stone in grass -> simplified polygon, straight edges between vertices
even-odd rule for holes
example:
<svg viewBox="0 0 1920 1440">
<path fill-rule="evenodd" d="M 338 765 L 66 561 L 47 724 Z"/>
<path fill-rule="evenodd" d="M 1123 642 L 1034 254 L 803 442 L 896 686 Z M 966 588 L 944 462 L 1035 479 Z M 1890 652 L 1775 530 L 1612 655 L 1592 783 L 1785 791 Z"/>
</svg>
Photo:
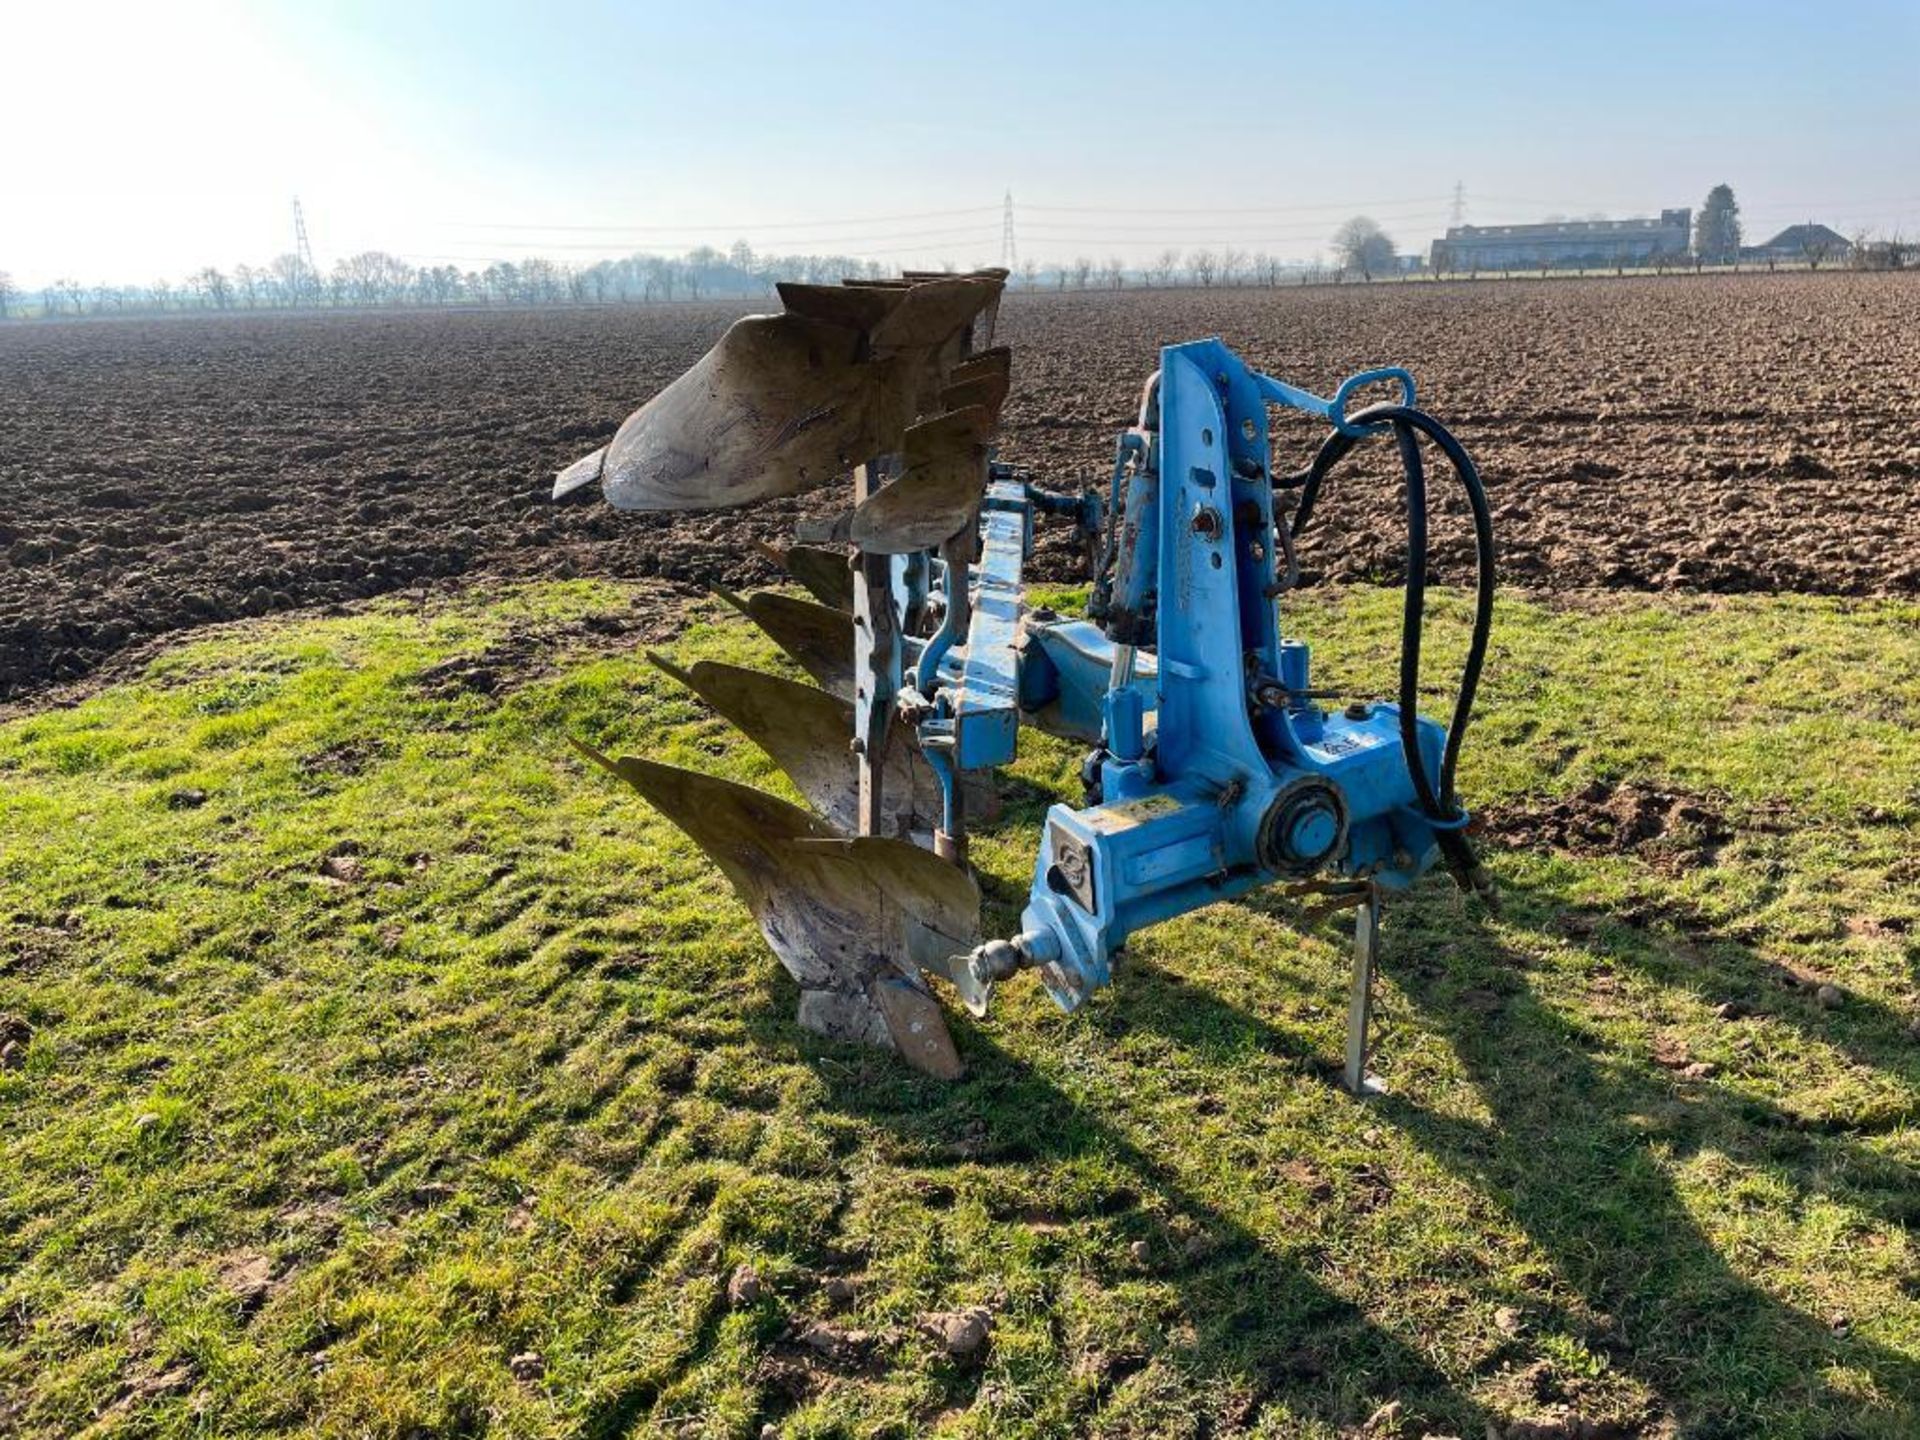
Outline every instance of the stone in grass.
<svg viewBox="0 0 1920 1440">
<path fill-rule="evenodd" d="M 831 1364 L 852 1365 L 861 1363 L 866 1357 L 875 1337 L 865 1331 L 845 1328 L 818 1321 L 805 1323 L 792 1333 L 792 1338 Z"/>
<path fill-rule="evenodd" d="M 268 1256 L 254 1252 L 243 1252 L 228 1257 L 220 1266 L 218 1272 L 220 1283 L 238 1302 L 242 1313 L 250 1315 L 263 1305 L 273 1290 L 273 1264 Z"/>
<path fill-rule="evenodd" d="M 743 1264 L 735 1269 L 727 1283 L 726 1294 L 729 1305 L 736 1309 L 751 1306 L 757 1302 L 763 1292 L 762 1282 L 756 1270 L 749 1265 Z"/>
<path fill-rule="evenodd" d="M 851 1281 L 842 1276 L 832 1276 L 823 1281 L 822 1292 L 829 1303 L 837 1307 L 852 1303 L 856 1295 L 855 1287 Z"/>
<path fill-rule="evenodd" d="M 508 1362 L 508 1369 L 514 1378 L 523 1383 L 531 1383 L 542 1379 L 546 1372 L 546 1363 L 542 1354 L 532 1351 L 527 1351 L 513 1355 Z"/>
<path fill-rule="evenodd" d="M 340 884 L 348 884 L 358 879 L 363 871 L 361 861 L 352 853 L 337 853 L 324 858 L 320 866 L 320 873 L 323 879 Z"/>
<path fill-rule="evenodd" d="M 1497 1329 L 1507 1336 L 1517 1336 L 1524 1327 L 1524 1313 L 1516 1306 L 1501 1306 L 1494 1312 L 1494 1322 Z"/>
<path fill-rule="evenodd" d="M 1404 1413 L 1404 1403 L 1398 1400 L 1391 1400 L 1380 1406 L 1369 1419 L 1364 1427 L 1364 1433 L 1369 1435 L 1390 1434 L 1398 1429 Z"/>
<path fill-rule="evenodd" d="M 28 1046 L 34 1033 L 33 1026 L 20 1015 L 0 1011 L 0 1071 L 9 1071 L 23 1068 L 26 1063 Z"/>
<path fill-rule="evenodd" d="M 922 1331 L 938 1342 L 950 1357 L 962 1360 L 970 1359 L 982 1352 L 991 1334 L 994 1318 L 985 1307 L 974 1306 L 958 1311 L 933 1313 L 923 1317 L 920 1323 Z"/>
<path fill-rule="evenodd" d="M 1818 1004 L 1823 1008 L 1831 1010 L 1840 1008 L 1844 1004 L 1845 994 L 1837 985 L 1826 983 L 1818 987 L 1815 997 Z"/>
</svg>

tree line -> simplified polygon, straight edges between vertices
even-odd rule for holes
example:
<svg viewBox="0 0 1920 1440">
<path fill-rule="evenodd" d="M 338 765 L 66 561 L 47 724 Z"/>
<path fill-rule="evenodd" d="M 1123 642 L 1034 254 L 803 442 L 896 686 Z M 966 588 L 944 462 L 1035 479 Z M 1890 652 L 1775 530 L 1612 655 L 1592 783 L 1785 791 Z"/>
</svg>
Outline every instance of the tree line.
<svg viewBox="0 0 1920 1440">
<path fill-rule="evenodd" d="M 377 249 L 345 257 L 323 272 L 289 252 L 262 266 L 204 267 L 179 281 L 164 279 L 143 285 L 89 285 L 63 277 L 24 295 L 0 270 L 0 320 L 18 314 L 29 304 L 48 317 L 197 311 L 640 303 L 768 296 L 779 281 L 818 283 L 880 278 L 891 271 L 879 262 L 845 255 L 761 255 L 742 239 L 725 251 L 703 246 L 674 257 L 640 254 L 578 267 L 541 257 L 495 262 L 480 268 L 417 264 Z M 1168 248 L 1143 264 L 1129 265 L 1116 255 L 1100 263 L 1087 256 L 1045 268 L 1030 259 L 1019 266 L 1014 283 L 1035 290 L 1190 285 L 1201 287 L 1325 282 L 1356 270 L 1366 279 L 1393 267 L 1393 244 L 1373 221 L 1358 216 L 1333 237 L 1337 262 L 1302 264 L 1232 247 Z"/>
<path fill-rule="evenodd" d="M 281 309 L 425 307 L 641 303 L 764 295 L 779 281 L 836 282 L 844 278 L 878 278 L 890 272 L 878 262 L 844 255 L 756 255 L 744 241 L 725 252 L 704 246 L 677 257 L 637 255 L 575 267 L 538 257 L 465 268 L 452 264 L 415 264 L 378 249 L 351 255 L 324 272 L 287 253 L 264 266 L 205 267 L 178 281 L 163 279 L 144 285 L 90 285 L 62 278 L 25 294 L 0 270 L 0 320 L 19 313 L 29 304 L 49 316 Z"/>
</svg>

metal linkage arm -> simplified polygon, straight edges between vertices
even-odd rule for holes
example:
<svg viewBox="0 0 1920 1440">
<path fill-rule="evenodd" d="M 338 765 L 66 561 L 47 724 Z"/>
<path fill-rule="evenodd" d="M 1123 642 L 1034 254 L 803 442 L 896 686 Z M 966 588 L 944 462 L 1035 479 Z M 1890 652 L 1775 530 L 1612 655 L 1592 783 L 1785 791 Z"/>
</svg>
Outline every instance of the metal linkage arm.
<svg viewBox="0 0 1920 1440">
<path fill-rule="evenodd" d="M 1396 382 L 1401 386 L 1400 404 L 1409 408 L 1415 404 L 1415 382 L 1410 372 L 1400 367 L 1381 367 L 1358 372 L 1342 382 L 1331 399 L 1325 399 L 1266 374 L 1253 371 L 1253 379 L 1264 399 L 1325 419 L 1341 434 L 1356 438 L 1378 433 L 1385 427 L 1375 424 L 1355 424 L 1346 418 L 1346 404 L 1356 391 L 1375 383 Z"/>
</svg>

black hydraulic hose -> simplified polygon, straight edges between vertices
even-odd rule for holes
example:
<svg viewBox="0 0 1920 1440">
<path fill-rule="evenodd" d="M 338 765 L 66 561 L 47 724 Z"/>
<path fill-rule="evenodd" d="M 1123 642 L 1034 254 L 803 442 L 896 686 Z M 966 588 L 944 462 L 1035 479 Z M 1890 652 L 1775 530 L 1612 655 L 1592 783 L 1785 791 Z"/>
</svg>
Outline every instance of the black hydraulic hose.
<svg viewBox="0 0 1920 1440">
<path fill-rule="evenodd" d="M 1428 776 L 1419 743 L 1417 708 L 1421 642 L 1423 634 L 1428 547 L 1427 508 L 1423 463 L 1413 428 L 1402 420 L 1392 425 L 1405 472 L 1408 534 L 1399 683 L 1399 727 L 1410 775 L 1420 807 L 1431 818 L 1452 820 L 1458 813 L 1457 801 L 1444 788 L 1437 794 Z"/>
<path fill-rule="evenodd" d="M 1489 645 L 1495 585 L 1495 560 L 1490 507 L 1482 479 L 1464 447 L 1433 418 L 1410 406 L 1383 403 L 1350 416 L 1351 424 L 1393 426 L 1407 481 L 1408 553 L 1400 667 L 1399 720 L 1406 763 L 1421 809 L 1435 823 L 1438 842 L 1460 884 L 1492 902 L 1491 880 L 1479 864 L 1461 828 L 1464 817 L 1457 800 L 1454 777 Z M 1427 436 L 1446 457 L 1465 491 L 1472 516 L 1476 551 L 1476 599 L 1472 630 L 1454 709 L 1446 734 L 1437 785 L 1429 775 L 1418 742 L 1417 707 L 1421 643 L 1424 629 L 1428 549 L 1426 484 L 1417 435 Z M 1326 476 L 1364 437 L 1336 432 L 1325 440 L 1310 466 L 1284 483 L 1300 485 L 1301 495 L 1288 529 L 1296 540 L 1308 524 Z"/>
</svg>

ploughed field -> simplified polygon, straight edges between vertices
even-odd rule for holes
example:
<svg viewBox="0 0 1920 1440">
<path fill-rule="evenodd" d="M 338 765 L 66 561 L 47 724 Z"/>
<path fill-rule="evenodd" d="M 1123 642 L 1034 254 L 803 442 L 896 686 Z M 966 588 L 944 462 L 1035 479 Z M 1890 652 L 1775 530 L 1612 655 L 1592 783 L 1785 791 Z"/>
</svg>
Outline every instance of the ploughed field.
<svg viewBox="0 0 1920 1440">
<path fill-rule="evenodd" d="M 0 326 L 0 699 L 80 676 L 132 643 L 218 620 L 364 597 L 476 571 L 545 577 L 597 574 L 740 584 L 772 576 L 750 541 L 787 538 L 797 516 L 841 499 L 816 495 L 730 513 L 669 517 L 617 515 L 594 498 L 555 507 L 546 499 L 552 470 L 608 439 L 624 416 L 695 360 L 740 307 L 683 305 L 648 309 L 201 319 Z M 1910 594 L 1920 590 L 1920 284 L 1904 276 L 1831 275 L 1008 297 L 998 336 L 1017 347 L 1003 453 L 1062 486 L 1103 476 L 1160 343 L 1218 333 L 1263 368 L 1323 392 L 1358 367 L 1405 362 L 1421 379 L 1421 402 L 1454 428 L 1480 461 L 1494 499 L 1504 580 L 1530 588 Z M 1333 484 L 1302 557 L 1309 579 L 1392 581 L 1401 569 L 1399 499 L 1384 470 L 1360 457 Z M 1281 469 L 1306 463 L 1319 428 L 1297 417 L 1276 428 Z M 1457 578 L 1468 550 L 1457 514 L 1435 532 L 1439 578 Z M 1036 568 L 1044 578 L 1071 579 L 1068 548 L 1048 544 Z"/>
</svg>

